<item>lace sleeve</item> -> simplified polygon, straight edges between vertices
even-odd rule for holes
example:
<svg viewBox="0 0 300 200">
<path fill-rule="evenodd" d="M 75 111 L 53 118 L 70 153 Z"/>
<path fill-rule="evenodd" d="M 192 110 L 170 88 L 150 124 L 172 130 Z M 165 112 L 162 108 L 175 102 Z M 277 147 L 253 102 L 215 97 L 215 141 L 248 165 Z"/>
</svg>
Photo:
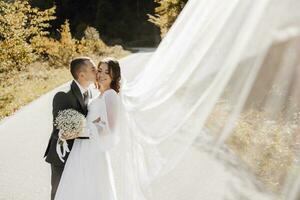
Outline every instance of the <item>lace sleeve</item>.
<svg viewBox="0 0 300 200">
<path fill-rule="evenodd" d="M 110 133 L 114 133 L 116 130 L 119 113 L 119 97 L 115 91 L 113 90 L 109 90 L 104 94 L 105 106 L 106 106 L 107 122 L 106 121 L 107 128 Z"/>
<path fill-rule="evenodd" d="M 119 104 L 120 102 L 119 97 L 115 91 L 114 90 L 110 90 L 105 92 L 104 97 L 104 101 L 106 110 L 106 114 L 102 120 L 106 123 L 102 124 L 100 129 L 100 127 L 98 123 L 99 142 L 100 146 L 99 147 L 102 151 L 106 151 L 111 149 L 116 145 L 118 144 L 119 140 L 119 131 L 118 124 L 120 106 Z"/>
</svg>

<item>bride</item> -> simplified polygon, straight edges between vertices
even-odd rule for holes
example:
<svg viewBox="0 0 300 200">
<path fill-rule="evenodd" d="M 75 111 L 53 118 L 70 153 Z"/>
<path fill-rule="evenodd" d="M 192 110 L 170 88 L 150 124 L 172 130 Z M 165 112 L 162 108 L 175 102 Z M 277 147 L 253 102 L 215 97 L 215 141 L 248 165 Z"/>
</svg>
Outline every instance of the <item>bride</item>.
<svg viewBox="0 0 300 200">
<path fill-rule="evenodd" d="M 119 63 L 113 59 L 108 58 L 101 61 L 98 65 L 97 80 L 96 85 L 100 92 L 100 95 L 93 99 L 88 106 L 87 124 L 90 139 L 84 140 L 75 139 L 72 149 L 67 161 L 56 193 L 55 200 L 80 200 L 84 199 L 93 200 L 117 200 L 109 151 L 119 143 L 119 134 L 117 121 L 120 113 L 120 100 L 118 95 L 120 87 L 120 82 L 121 76 Z"/>
</svg>

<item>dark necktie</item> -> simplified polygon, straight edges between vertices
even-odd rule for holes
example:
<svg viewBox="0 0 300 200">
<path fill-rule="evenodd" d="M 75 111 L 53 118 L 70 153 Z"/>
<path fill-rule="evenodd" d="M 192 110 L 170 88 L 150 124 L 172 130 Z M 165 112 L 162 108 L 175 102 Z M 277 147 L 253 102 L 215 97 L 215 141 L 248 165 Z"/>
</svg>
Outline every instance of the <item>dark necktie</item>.
<svg viewBox="0 0 300 200">
<path fill-rule="evenodd" d="M 87 106 L 89 98 L 88 91 L 87 91 L 83 93 L 83 97 L 85 106 Z"/>
</svg>

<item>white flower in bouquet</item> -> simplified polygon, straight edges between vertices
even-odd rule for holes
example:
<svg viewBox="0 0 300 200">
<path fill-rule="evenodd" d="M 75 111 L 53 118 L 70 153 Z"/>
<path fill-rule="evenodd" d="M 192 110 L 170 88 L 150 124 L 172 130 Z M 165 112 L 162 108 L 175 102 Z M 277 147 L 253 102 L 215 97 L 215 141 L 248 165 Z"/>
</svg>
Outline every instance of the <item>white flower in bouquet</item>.
<svg viewBox="0 0 300 200">
<path fill-rule="evenodd" d="M 77 111 L 73 109 L 68 109 L 60 111 L 59 112 L 57 117 L 55 120 L 55 125 L 59 131 L 59 138 L 63 140 L 67 140 L 76 138 L 80 136 L 84 131 L 86 124 L 85 116 Z"/>
<path fill-rule="evenodd" d="M 54 125 L 56 126 L 59 131 L 58 136 L 59 138 L 57 144 L 56 150 L 59 157 L 62 162 L 64 162 L 65 161 L 61 158 L 66 155 L 66 152 L 70 152 L 66 140 L 74 139 L 78 137 L 83 134 L 86 126 L 86 120 L 84 115 L 73 109 L 67 109 L 58 112 L 58 115 L 55 120 Z M 63 148 L 61 152 L 61 146 L 61 144 Z"/>
</svg>

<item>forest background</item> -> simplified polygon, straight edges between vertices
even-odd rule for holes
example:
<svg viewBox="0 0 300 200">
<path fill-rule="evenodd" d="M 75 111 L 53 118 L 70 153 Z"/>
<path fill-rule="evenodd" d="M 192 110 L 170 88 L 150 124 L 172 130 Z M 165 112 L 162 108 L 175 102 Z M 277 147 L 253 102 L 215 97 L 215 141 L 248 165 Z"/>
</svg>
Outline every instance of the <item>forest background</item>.
<svg viewBox="0 0 300 200">
<path fill-rule="evenodd" d="M 102 57 L 111 56 L 121 58 L 132 53 L 133 49 L 146 47 L 155 48 L 169 29 L 188 0 L 84 0 L 27 0 L 19 0 L 15 1 L 5 0 L 0 0 L 0 120 L 12 114 L 23 106 L 56 87 L 72 79 L 68 69 L 69 60 L 77 56 L 91 56 L 97 63 Z"/>
</svg>

